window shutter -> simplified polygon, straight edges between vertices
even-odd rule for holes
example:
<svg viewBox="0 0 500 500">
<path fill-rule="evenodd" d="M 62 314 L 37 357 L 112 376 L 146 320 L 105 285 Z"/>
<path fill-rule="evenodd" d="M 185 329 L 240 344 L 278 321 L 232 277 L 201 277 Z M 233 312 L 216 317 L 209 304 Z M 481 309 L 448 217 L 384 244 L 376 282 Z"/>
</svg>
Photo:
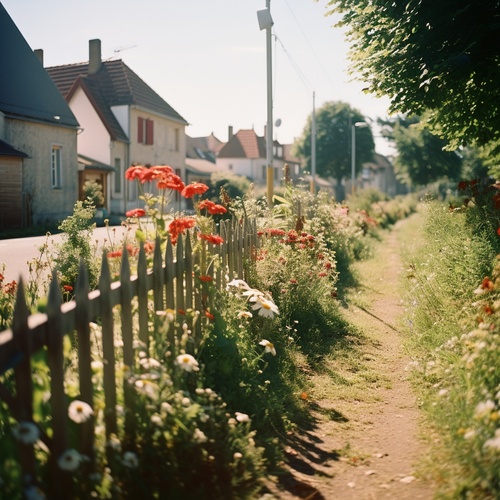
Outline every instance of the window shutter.
<svg viewBox="0 0 500 500">
<path fill-rule="evenodd" d="M 140 117 L 138 119 L 138 138 L 137 140 L 139 144 L 145 143 L 144 142 L 144 119 Z"/>
<path fill-rule="evenodd" d="M 153 140 L 154 138 L 154 121 L 152 120 L 147 119 L 146 122 L 146 143 L 147 145 L 151 145 L 155 142 Z"/>
</svg>

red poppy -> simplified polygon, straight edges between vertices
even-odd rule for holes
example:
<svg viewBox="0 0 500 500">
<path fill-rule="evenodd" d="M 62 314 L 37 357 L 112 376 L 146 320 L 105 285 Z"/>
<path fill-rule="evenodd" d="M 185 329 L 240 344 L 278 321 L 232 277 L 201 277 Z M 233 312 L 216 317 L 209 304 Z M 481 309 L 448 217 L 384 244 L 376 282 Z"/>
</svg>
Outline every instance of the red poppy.
<svg viewBox="0 0 500 500">
<path fill-rule="evenodd" d="M 221 205 L 219 205 L 210 200 L 203 200 L 199 202 L 198 208 L 201 210 L 205 209 L 209 212 L 208 213 L 212 215 L 223 214 L 227 212 L 227 209 Z"/>
<path fill-rule="evenodd" d="M 213 280 L 213 278 L 211 276 L 203 275 L 199 277 L 200 280 L 204 282 L 212 282 Z"/>
<path fill-rule="evenodd" d="M 179 234 L 184 234 L 185 230 L 194 227 L 196 224 L 196 220 L 192 217 L 180 217 L 173 220 L 169 225 L 169 231 L 171 238 L 172 244 L 176 244 L 177 239 Z"/>
<path fill-rule="evenodd" d="M 141 178 L 144 172 L 145 169 L 146 168 L 140 165 L 136 165 L 128 168 L 125 173 L 125 178 L 128 180 L 132 180 L 137 179 L 141 180 Z"/>
<path fill-rule="evenodd" d="M 198 182 L 194 182 L 190 184 L 184 187 L 184 188 L 181 192 L 182 196 L 186 197 L 187 198 L 191 198 L 196 194 L 200 194 L 200 195 L 204 193 L 209 189 L 208 186 L 202 183 Z"/>
<path fill-rule="evenodd" d="M 199 238 L 210 242 L 215 245 L 223 244 L 224 240 L 221 236 L 210 234 L 205 234 L 199 233 Z"/>
<path fill-rule="evenodd" d="M 118 258 L 122 256 L 122 251 L 120 250 L 116 250 L 118 251 L 114 251 L 108 252 L 107 257 L 110 258 Z"/>
<path fill-rule="evenodd" d="M 16 291 L 17 283 L 15 280 L 12 281 L 4 285 L 4 292 L 9 295 L 14 295 L 15 291 Z"/>
<path fill-rule="evenodd" d="M 137 217 L 137 218 L 145 216 L 146 213 L 144 209 L 136 208 L 137 209 L 132 209 L 126 212 L 126 217 L 131 218 Z"/>
<path fill-rule="evenodd" d="M 73 291 L 73 286 L 69 285 L 63 285 L 63 287 L 64 291 L 69 292 Z"/>
</svg>

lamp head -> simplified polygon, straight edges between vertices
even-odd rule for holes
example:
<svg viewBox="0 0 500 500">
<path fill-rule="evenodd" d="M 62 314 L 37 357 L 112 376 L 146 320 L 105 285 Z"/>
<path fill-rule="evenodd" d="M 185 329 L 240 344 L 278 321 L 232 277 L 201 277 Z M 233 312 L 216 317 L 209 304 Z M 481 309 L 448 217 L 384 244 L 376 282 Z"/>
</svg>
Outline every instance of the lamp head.
<svg viewBox="0 0 500 500">
<path fill-rule="evenodd" d="M 257 11 L 257 14 L 259 25 L 260 30 L 269 29 L 274 25 L 271 15 L 270 10 L 271 9 L 266 9 L 268 8 Z"/>
</svg>

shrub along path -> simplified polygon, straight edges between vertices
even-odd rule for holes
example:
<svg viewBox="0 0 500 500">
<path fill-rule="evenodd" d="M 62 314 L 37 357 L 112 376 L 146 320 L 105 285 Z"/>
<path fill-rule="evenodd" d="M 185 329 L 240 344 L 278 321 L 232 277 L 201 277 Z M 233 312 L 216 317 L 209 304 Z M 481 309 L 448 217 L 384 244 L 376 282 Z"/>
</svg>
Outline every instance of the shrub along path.
<svg viewBox="0 0 500 500">
<path fill-rule="evenodd" d="M 430 434 L 421 421 L 417 398 L 412 389 L 406 368 L 410 361 L 405 354 L 403 344 L 404 340 L 399 328 L 403 311 L 400 281 L 403 270 L 401 251 L 405 244 L 404 240 L 418 234 L 419 216 L 415 215 L 394 226 L 376 246 L 373 257 L 356 265 L 356 272 L 360 285 L 348 294 L 344 316 L 352 327 L 349 334 L 334 344 L 332 349 L 318 363 L 310 377 L 312 385 L 307 397 L 316 421 L 311 431 L 299 431 L 290 437 L 290 446 L 286 449 L 291 476 L 280 479 L 285 492 L 272 491 L 274 496 L 282 499 L 292 498 L 357 500 L 372 499 L 432 499 L 434 490 L 431 483 L 426 480 L 419 464 L 427 455 L 426 445 L 421 436 Z"/>
</svg>

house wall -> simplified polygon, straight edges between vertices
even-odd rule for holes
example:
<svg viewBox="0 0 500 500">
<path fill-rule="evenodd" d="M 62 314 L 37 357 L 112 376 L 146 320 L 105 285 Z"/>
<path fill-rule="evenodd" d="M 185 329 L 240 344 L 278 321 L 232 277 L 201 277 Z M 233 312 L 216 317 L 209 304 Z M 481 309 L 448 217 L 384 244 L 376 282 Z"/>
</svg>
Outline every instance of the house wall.
<svg viewBox="0 0 500 500">
<path fill-rule="evenodd" d="M 23 160 L 23 195 L 27 200 L 31 209 L 31 214 L 28 214 L 28 222 L 35 224 L 42 224 L 48 222 L 57 222 L 64 219 L 73 212 L 73 208 L 78 196 L 77 134 L 75 129 L 8 118 L 5 122 L 5 141 L 17 149 L 26 153 L 30 157 Z M 61 146 L 61 171 L 62 187 L 55 189 L 51 187 L 51 154 L 53 145 Z"/>
<path fill-rule="evenodd" d="M 156 114 L 137 108 L 132 108 L 130 119 L 130 163 L 157 165 L 165 164 L 170 166 L 175 169 L 181 169 L 183 174 L 185 167 L 184 162 L 186 155 L 186 145 L 185 126 L 173 120 L 170 120 L 160 115 Z M 152 145 L 138 144 L 138 117 L 154 121 L 154 140 Z M 178 131 L 176 140 L 176 130 Z"/>
<path fill-rule="evenodd" d="M 110 143 L 111 139 L 109 133 L 85 93 L 79 87 L 75 92 L 69 104 L 71 109 L 83 130 L 78 135 L 77 144 L 78 142 L 78 153 L 99 161 L 109 165 L 110 157 Z"/>
<path fill-rule="evenodd" d="M 0 230 L 11 228 L 18 228 L 23 226 L 22 180 L 23 166 L 23 159 L 15 157 L 0 157 Z"/>
</svg>

